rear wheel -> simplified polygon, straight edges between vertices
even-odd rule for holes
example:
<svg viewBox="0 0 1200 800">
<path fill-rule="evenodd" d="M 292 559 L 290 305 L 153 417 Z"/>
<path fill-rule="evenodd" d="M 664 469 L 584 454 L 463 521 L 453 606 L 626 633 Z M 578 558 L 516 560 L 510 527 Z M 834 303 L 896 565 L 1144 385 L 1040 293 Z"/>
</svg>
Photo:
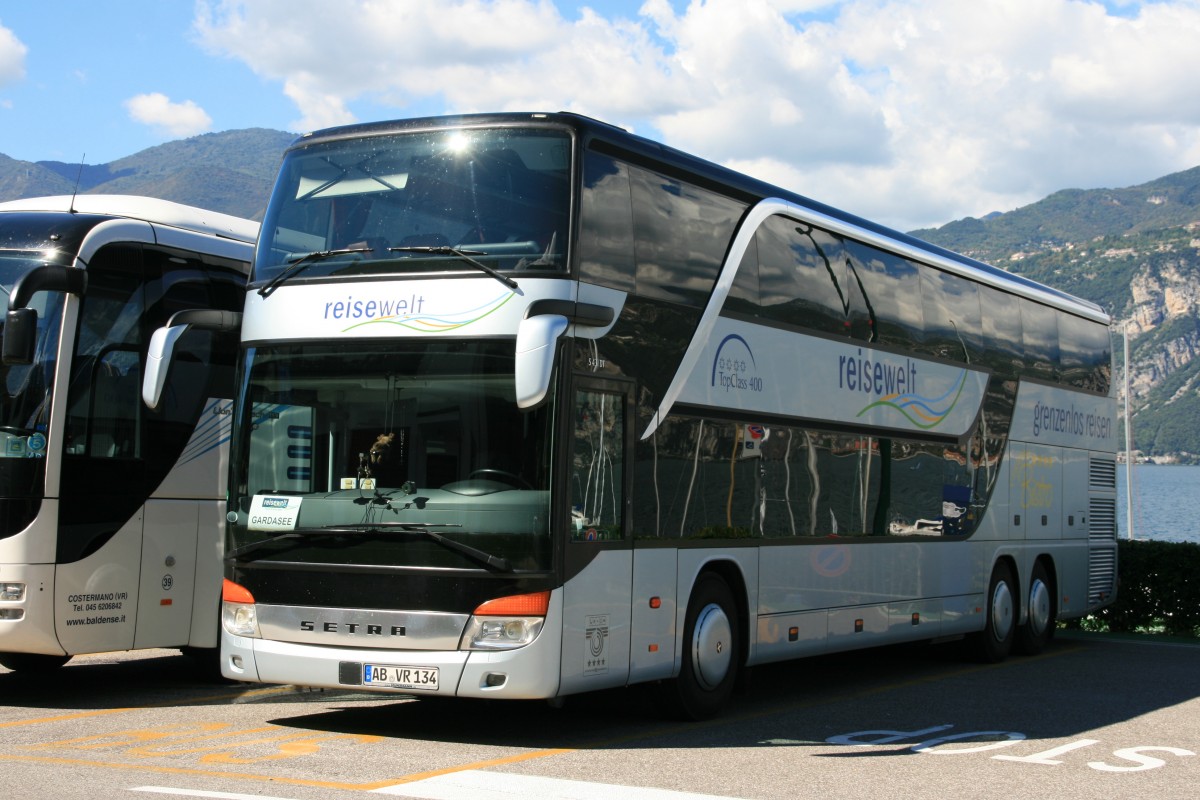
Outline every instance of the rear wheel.
<svg viewBox="0 0 1200 800">
<path fill-rule="evenodd" d="M 987 663 L 994 663 L 1004 660 L 1012 649 L 1016 629 L 1017 595 L 1014 589 L 1015 584 L 1011 570 L 1005 561 L 999 561 L 995 566 L 989 583 L 986 625 L 983 630 L 972 635 L 971 642 L 973 654 L 978 660 Z"/>
<path fill-rule="evenodd" d="M 727 704 L 736 682 L 739 670 L 740 629 L 733 594 L 724 580 L 714 573 L 703 573 L 697 581 L 688 604 L 684 633 L 682 665 L 679 677 L 662 685 L 663 700 L 667 710 L 673 716 L 696 720 L 711 718 Z"/>
<path fill-rule="evenodd" d="M 1033 567 L 1027 599 L 1028 609 L 1026 622 L 1018 628 L 1015 643 L 1017 652 L 1028 655 L 1035 655 L 1042 652 L 1053 637 L 1057 620 L 1056 616 L 1055 587 L 1043 563 L 1039 560 Z"/>
</svg>

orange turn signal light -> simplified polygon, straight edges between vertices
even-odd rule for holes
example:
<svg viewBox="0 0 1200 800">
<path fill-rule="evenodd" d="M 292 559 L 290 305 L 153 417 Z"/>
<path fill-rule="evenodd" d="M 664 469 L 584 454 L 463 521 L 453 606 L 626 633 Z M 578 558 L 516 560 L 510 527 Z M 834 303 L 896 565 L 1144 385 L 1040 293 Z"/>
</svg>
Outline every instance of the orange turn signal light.
<svg viewBox="0 0 1200 800">
<path fill-rule="evenodd" d="M 476 616 L 546 616 L 551 592 L 546 590 L 540 592 L 502 597 L 487 601 L 479 605 L 472 613 Z"/>
<path fill-rule="evenodd" d="M 223 579 L 222 598 L 225 602 L 254 604 L 255 601 L 251 593 L 243 587 L 227 579 Z"/>
</svg>

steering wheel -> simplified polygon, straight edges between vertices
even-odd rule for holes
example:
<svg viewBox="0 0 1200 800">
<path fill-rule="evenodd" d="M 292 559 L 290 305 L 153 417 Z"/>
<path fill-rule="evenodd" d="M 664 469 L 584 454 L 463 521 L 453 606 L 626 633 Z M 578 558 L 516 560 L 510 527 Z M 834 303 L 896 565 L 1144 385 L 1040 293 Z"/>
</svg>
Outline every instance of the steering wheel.
<svg viewBox="0 0 1200 800">
<path fill-rule="evenodd" d="M 497 469 L 483 468 L 472 471 L 467 477 L 468 480 L 477 477 L 499 478 L 517 487 L 532 490 L 534 489 L 533 485 L 520 476 L 513 473 Z"/>
<path fill-rule="evenodd" d="M 0 426 L 0 433 L 7 433 L 14 436 L 26 436 L 34 432 L 33 431 L 13 426 Z"/>
</svg>

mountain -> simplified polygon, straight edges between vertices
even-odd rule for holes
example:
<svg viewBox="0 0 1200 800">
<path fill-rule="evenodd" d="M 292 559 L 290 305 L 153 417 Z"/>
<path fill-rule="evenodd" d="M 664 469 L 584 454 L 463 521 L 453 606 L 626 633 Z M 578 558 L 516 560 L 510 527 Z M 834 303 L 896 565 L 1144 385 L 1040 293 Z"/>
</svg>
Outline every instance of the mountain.
<svg viewBox="0 0 1200 800">
<path fill-rule="evenodd" d="M 1096 302 L 1113 316 L 1119 378 L 1123 369 L 1121 330 L 1128 331 L 1130 342 L 1130 403 L 1133 414 L 1134 447 L 1155 460 L 1200 463 L 1200 307 L 1200 171 L 1198 167 L 1130 188 L 1061 191 L 1028 206 L 981 220 L 968 218 L 934 229 L 914 231 L 913 235 L 989 262 Z"/>
<path fill-rule="evenodd" d="M 1131 404 L 1134 410 L 1134 446 L 1157 460 L 1200 462 L 1200 267 L 1200 170 L 1199 166 L 1137 186 L 1117 189 L 1063 190 L 1030 205 L 1008 212 L 955 221 L 938 228 L 913 231 L 914 235 L 1094 301 L 1114 316 L 1114 331 L 1128 330 L 1131 342 Z M 207 134 L 157 146 L 107 164 L 85 165 L 56 162 L 22 162 L 0 155 L 0 200 L 73 192 L 78 182 L 80 192 L 137 194 L 169 199 L 261 221 L 283 150 L 294 140 L 295 134 L 265 129 L 249 129 Z M 1113 340 L 1120 360 L 1119 336 Z"/>
<path fill-rule="evenodd" d="M 243 129 L 202 135 L 157 146 L 107 164 L 85 165 L 48 161 L 34 163 L 19 161 L 0 155 L 0 200 L 56 194 L 71 194 L 78 187 L 79 193 L 129 194 L 149 196 L 198 206 L 256 220 L 262 219 L 283 151 L 296 138 L 296 134 L 266 129 Z"/>
</svg>

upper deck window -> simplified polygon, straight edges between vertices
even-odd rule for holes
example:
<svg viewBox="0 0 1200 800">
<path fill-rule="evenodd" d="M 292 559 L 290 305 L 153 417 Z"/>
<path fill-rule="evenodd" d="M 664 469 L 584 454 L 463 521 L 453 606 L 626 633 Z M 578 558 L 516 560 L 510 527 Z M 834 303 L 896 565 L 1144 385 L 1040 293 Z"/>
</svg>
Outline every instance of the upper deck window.
<svg viewBox="0 0 1200 800">
<path fill-rule="evenodd" d="M 297 277 L 471 270 L 461 254 L 504 271 L 540 270 L 565 271 L 568 230 L 571 142 L 567 132 L 545 129 L 501 128 L 439 130 L 331 141 L 292 150 L 286 155 L 259 240 L 253 279 L 264 281 L 295 265 Z"/>
</svg>

